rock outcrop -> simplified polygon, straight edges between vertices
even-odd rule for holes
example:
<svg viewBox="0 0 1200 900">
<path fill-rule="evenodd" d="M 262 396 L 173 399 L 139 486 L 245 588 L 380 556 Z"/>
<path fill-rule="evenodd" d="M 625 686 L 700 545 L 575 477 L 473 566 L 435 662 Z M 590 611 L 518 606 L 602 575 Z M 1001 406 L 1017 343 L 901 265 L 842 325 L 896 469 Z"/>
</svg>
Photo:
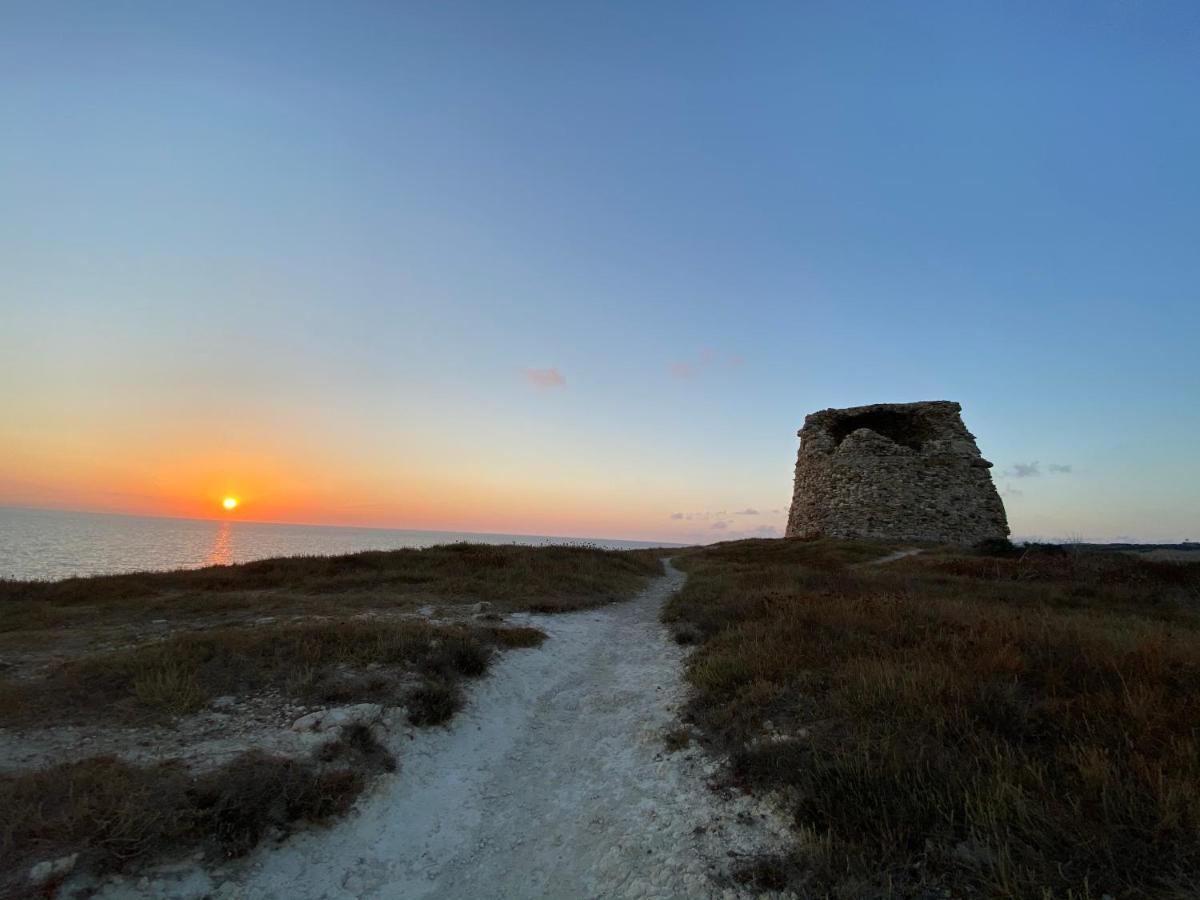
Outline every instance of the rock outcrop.
<svg viewBox="0 0 1200 900">
<path fill-rule="evenodd" d="M 828 409 L 808 415 L 799 434 L 801 441 L 795 472 L 794 494 L 786 533 L 790 537 L 822 534 L 835 537 L 973 544 L 984 540 L 1007 538 L 1009 531 L 1005 511 L 988 469 L 993 465 L 982 457 L 973 437 L 963 423 L 960 404 L 946 400 L 899 404 L 880 404 L 844 409 Z"/>
</svg>

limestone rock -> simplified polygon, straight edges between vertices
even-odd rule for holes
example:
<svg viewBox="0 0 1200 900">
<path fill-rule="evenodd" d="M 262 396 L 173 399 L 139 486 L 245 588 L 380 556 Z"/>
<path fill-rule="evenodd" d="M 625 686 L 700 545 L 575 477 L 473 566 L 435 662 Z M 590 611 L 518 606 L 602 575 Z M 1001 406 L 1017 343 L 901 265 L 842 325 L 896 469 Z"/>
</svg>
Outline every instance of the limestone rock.
<svg viewBox="0 0 1200 900">
<path fill-rule="evenodd" d="M 53 860 L 45 860 L 34 865 L 29 872 L 29 881 L 35 884 L 41 884 L 55 878 L 59 878 L 68 874 L 73 870 L 79 857 L 79 853 L 75 853 Z"/>
<path fill-rule="evenodd" d="M 325 732 L 346 726 L 360 724 L 370 726 L 380 722 L 384 708 L 379 704 L 363 703 L 344 707 L 317 711 L 301 717 L 293 723 L 292 729 L 299 732 Z"/>
<path fill-rule="evenodd" d="M 801 441 L 796 467 L 793 499 L 786 534 L 790 537 L 820 534 L 845 538 L 928 541 L 968 545 L 989 539 L 1004 539 L 1009 533 L 1005 510 L 988 471 L 992 464 L 983 458 L 972 435 L 963 424 L 960 404 L 946 400 L 899 404 L 880 404 L 843 409 L 828 409 L 808 415 L 799 434 Z"/>
</svg>

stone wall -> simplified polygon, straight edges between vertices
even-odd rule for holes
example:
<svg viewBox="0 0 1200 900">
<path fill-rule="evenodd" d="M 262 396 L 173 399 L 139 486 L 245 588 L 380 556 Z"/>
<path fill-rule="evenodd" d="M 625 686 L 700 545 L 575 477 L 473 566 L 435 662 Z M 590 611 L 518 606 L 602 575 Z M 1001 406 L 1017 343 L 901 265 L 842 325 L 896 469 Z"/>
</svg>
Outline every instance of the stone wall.
<svg viewBox="0 0 1200 900">
<path fill-rule="evenodd" d="M 828 409 L 808 415 L 799 434 L 801 441 L 795 472 L 794 494 L 786 534 L 790 536 L 828 535 L 838 537 L 971 544 L 987 539 L 1004 539 L 1009 533 L 1005 511 L 988 469 L 993 465 L 982 457 L 973 437 L 962 422 L 960 404 L 948 400 L 900 404 L 881 404 L 843 409 Z"/>
</svg>

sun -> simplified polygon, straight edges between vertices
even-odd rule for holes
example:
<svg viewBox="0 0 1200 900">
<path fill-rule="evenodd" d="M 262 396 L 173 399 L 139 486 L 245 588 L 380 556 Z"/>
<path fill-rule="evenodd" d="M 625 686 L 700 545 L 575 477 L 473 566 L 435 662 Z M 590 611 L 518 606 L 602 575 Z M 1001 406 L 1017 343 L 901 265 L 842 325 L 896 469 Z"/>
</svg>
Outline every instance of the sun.
<svg viewBox="0 0 1200 900">
<path fill-rule="evenodd" d="M 222 504 L 225 510 L 233 510 L 237 508 L 239 504 L 238 498 L 228 496 L 223 499 Z"/>
</svg>

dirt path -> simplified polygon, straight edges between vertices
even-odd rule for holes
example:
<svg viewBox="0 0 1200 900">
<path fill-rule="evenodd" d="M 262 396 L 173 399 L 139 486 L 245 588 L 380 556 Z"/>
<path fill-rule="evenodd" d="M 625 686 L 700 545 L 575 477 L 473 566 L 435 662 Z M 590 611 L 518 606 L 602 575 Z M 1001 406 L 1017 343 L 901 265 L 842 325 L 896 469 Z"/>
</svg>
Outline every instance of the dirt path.
<svg viewBox="0 0 1200 900">
<path fill-rule="evenodd" d="M 657 616 L 665 599 L 683 583 L 683 575 L 668 566 L 668 573 L 632 601 L 576 614 L 524 617 L 551 635 L 541 649 L 509 652 L 474 690 L 469 705 L 450 729 L 419 733 L 396 748 L 402 768 L 386 779 L 354 815 L 331 828 L 304 833 L 222 872 L 180 871 L 171 876 L 114 885 L 108 896 L 279 898 L 596 898 L 737 897 L 742 893 L 720 877 L 737 855 L 780 847 L 787 830 L 765 805 L 742 796 L 720 798 L 705 785 L 716 766 L 696 747 L 670 754 L 664 750 L 663 731 L 674 726 L 684 692 L 681 676 L 684 651 L 670 641 Z"/>
</svg>

